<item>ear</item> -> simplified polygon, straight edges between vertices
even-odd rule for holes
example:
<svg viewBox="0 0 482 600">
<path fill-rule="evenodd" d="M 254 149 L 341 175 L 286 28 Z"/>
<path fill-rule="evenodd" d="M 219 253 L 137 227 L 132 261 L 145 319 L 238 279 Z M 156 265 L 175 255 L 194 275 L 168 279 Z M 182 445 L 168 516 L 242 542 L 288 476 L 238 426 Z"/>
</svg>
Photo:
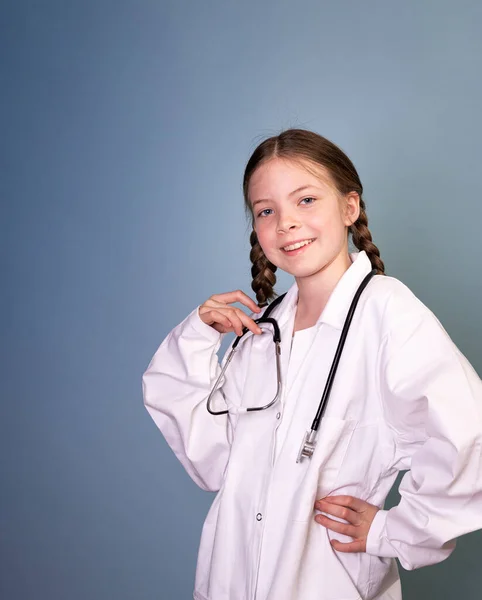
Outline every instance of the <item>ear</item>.
<svg viewBox="0 0 482 600">
<path fill-rule="evenodd" d="M 352 225 L 358 218 L 360 214 L 360 198 L 357 192 L 354 191 L 349 193 L 345 196 L 344 217 L 344 225 L 348 226 Z"/>
</svg>

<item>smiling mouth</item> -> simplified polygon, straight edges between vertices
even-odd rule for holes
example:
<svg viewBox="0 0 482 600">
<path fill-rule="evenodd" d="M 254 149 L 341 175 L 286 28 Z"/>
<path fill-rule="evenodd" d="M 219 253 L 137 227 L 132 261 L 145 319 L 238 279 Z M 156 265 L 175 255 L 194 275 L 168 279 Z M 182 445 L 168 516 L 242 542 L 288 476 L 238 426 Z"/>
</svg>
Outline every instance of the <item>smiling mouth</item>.
<svg viewBox="0 0 482 600">
<path fill-rule="evenodd" d="M 285 252 L 288 252 L 296 250 L 308 245 L 312 243 L 316 238 L 312 238 L 314 239 L 309 239 L 293 244 L 280 248 Z"/>
</svg>

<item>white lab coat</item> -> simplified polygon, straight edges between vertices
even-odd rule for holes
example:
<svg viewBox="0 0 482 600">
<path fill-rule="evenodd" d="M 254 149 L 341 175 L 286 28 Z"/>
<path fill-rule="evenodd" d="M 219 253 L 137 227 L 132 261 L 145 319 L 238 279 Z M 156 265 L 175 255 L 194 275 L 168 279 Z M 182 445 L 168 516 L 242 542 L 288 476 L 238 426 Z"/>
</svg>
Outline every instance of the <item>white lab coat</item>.
<svg viewBox="0 0 482 600">
<path fill-rule="evenodd" d="M 143 377 L 144 404 L 191 478 L 204 490 L 219 491 L 205 520 L 199 551 L 194 596 L 195 600 L 400 600 L 401 594 L 395 556 L 406 570 L 436 563 L 450 556 L 458 536 L 482 527 L 482 381 L 429 309 L 397 278 L 375 275 L 362 294 L 353 319 L 312 458 L 295 463 L 301 442 L 316 412 L 351 300 L 372 265 L 364 251 L 351 254 L 352 264 L 339 281 L 317 323 L 317 334 L 302 367 L 278 404 L 258 413 L 236 414 L 235 406 L 265 405 L 274 397 L 276 385 L 274 345 L 270 333 L 247 337 L 228 368 L 222 388 L 214 395 L 214 408 L 231 407 L 229 415 L 211 416 L 206 409 L 206 399 L 221 369 L 216 355 L 223 336 L 199 319 L 198 307 L 165 337 Z M 344 553 L 333 550 L 329 539 L 352 540 L 314 522 L 314 501 L 328 495 L 349 494 L 381 507 L 399 471 L 407 469 L 400 486 L 401 501 L 396 507 L 378 511 L 368 534 L 366 553 Z M 279 321 L 282 340 L 282 378 L 286 377 L 298 290 L 295 283 L 272 315 Z M 296 403 L 283 439 L 276 437 L 286 404 Z"/>
</svg>

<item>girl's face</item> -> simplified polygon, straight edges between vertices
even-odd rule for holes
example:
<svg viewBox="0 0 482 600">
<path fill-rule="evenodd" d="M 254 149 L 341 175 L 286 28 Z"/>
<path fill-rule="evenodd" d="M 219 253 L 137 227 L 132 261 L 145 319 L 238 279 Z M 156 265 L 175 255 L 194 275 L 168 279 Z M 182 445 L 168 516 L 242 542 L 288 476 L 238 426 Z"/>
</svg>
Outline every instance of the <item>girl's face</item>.
<svg viewBox="0 0 482 600">
<path fill-rule="evenodd" d="M 274 158 L 258 167 L 251 177 L 248 193 L 254 217 L 254 227 L 261 247 L 266 256 L 274 265 L 298 278 L 311 276 L 323 270 L 334 262 L 346 264 L 348 257 L 347 227 L 357 219 L 359 214 L 359 196 L 353 191 L 342 199 L 326 169 L 318 165 L 314 165 L 319 176 L 313 175 L 298 162 L 280 158 Z M 301 247 L 292 247 L 300 242 L 305 244 Z"/>
</svg>

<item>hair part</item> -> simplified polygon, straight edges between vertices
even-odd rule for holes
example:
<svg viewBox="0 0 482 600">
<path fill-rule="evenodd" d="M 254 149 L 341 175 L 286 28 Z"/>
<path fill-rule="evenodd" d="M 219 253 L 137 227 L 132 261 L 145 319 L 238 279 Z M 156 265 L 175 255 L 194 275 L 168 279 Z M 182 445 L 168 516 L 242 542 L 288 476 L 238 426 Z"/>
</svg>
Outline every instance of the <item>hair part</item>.
<svg viewBox="0 0 482 600">
<path fill-rule="evenodd" d="M 344 197 L 351 192 L 356 192 L 359 197 L 360 214 L 355 222 L 347 228 L 352 237 L 353 244 L 359 251 L 365 251 L 371 262 L 373 268 L 377 269 L 377 274 L 385 275 L 384 264 L 380 257 L 380 251 L 374 243 L 369 229 L 365 203 L 362 197 L 363 187 L 354 165 L 345 153 L 331 141 L 312 131 L 292 128 L 283 131 L 279 134 L 268 138 L 259 144 L 247 162 L 243 179 L 243 193 L 246 213 L 251 219 L 252 231 L 250 236 L 251 248 L 250 254 L 252 281 L 251 287 L 255 293 L 259 306 L 264 306 L 277 295 L 274 289 L 277 267 L 268 260 L 259 243 L 254 227 L 254 216 L 248 192 L 249 182 L 256 169 L 273 158 L 283 158 L 299 162 L 305 168 L 316 176 L 321 176 L 315 171 L 318 166 L 323 167 L 329 174 L 340 196 Z"/>
</svg>

